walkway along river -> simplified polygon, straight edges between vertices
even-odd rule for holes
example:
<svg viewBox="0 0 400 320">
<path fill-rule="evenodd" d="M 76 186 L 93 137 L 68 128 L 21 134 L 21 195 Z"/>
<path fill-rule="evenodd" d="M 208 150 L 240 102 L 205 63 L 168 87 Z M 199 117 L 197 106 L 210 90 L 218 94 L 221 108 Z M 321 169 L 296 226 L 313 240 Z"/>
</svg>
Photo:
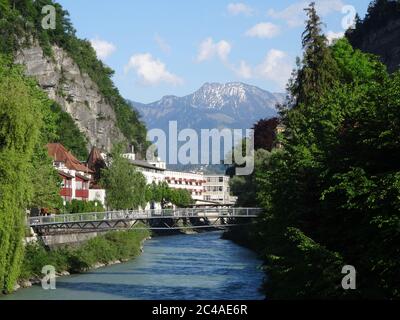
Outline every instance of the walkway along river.
<svg viewBox="0 0 400 320">
<path fill-rule="evenodd" d="M 156 299 L 164 300 L 211 299 L 263 299 L 264 297 L 258 290 L 261 285 L 264 274 L 260 268 L 261 263 L 252 252 L 235 244 L 230 241 L 221 239 L 221 232 L 211 232 L 192 235 L 178 235 L 163 237 L 157 237 L 145 243 L 143 254 L 132 261 L 122 264 L 102 268 L 83 274 L 67 277 L 57 278 L 57 290 L 44 290 L 39 286 L 20 290 L 13 294 L 0 299 L 19 300 L 30 299 L 35 300 L 104 299 L 143 299 L 147 300 Z"/>
</svg>

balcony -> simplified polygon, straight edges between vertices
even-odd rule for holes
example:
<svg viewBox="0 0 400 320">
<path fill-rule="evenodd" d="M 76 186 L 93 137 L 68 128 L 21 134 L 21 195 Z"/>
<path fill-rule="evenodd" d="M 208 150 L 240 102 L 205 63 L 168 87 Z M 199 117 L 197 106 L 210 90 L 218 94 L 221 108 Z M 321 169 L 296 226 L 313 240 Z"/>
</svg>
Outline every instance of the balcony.
<svg viewBox="0 0 400 320">
<path fill-rule="evenodd" d="M 60 196 L 65 197 L 72 197 L 72 189 L 70 188 L 61 188 L 60 191 Z"/>
<path fill-rule="evenodd" d="M 75 190 L 75 197 L 80 198 L 87 198 L 85 199 L 89 198 L 89 190 L 85 189 L 81 189 L 83 190 Z"/>
</svg>

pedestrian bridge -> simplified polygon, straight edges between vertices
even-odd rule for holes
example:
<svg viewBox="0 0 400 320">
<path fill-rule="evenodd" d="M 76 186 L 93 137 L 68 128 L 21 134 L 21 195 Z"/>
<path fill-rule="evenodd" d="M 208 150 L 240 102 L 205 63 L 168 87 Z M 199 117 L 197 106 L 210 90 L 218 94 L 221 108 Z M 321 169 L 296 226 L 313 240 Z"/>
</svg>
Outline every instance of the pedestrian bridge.
<svg viewBox="0 0 400 320">
<path fill-rule="evenodd" d="M 245 223 L 250 221 L 260 215 L 263 209 L 258 208 L 187 208 L 182 209 L 146 210 L 147 211 L 137 210 L 113 211 L 89 213 L 29 217 L 27 223 L 28 227 L 32 227 L 37 232 L 41 234 L 59 233 L 66 232 L 85 232 L 115 230 L 121 229 L 144 228 L 136 225 L 140 222 L 146 223 L 146 229 L 156 230 L 214 228 L 223 228 Z"/>
</svg>

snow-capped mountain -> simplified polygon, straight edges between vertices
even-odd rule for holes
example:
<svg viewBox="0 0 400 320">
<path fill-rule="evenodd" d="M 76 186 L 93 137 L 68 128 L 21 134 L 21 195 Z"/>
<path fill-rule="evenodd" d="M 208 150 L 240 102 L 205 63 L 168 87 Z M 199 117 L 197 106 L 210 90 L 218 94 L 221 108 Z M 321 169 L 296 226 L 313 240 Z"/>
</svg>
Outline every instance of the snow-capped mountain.
<svg viewBox="0 0 400 320">
<path fill-rule="evenodd" d="M 185 97 L 167 96 L 156 102 L 148 104 L 143 104 L 132 101 L 132 106 L 138 110 L 149 129 L 157 128 L 167 130 L 169 121 L 178 121 L 178 129 L 192 128 L 196 130 L 217 128 L 242 129 L 248 129 L 253 127 L 254 123 L 261 119 L 276 116 L 276 104 L 281 103 L 284 98 L 283 94 L 268 92 L 257 87 L 241 83 L 229 83 L 225 84 L 213 83 L 205 83 L 198 91 Z"/>
</svg>

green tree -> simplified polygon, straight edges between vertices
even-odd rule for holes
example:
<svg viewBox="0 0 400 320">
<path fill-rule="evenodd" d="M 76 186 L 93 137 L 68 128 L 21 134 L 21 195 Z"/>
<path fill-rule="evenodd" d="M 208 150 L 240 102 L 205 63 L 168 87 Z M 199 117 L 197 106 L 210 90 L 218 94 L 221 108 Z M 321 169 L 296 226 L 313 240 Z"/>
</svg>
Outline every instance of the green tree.
<svg viewBox="0 0 400 320">
<path fill-rule="evenodd" d="M 312 2 L 309 7 L 305 9 L 308 18 L 305 30 L 302 35 L 302 45 L 304 52 L 303 59 L 298 61 L 298 69 L 295 73 L 295 78 L 289 84 L 289 88 L 293 102 L 295 108 L 302 104 L 305 109 L 309 103 L 318 102 L 318 99 L 329 89 L 336 79 L 335 75 L 337 71 L 334 60 L 328 47 L 326 38 L 321 29 L 322 23 L 316 11 L 314 2 Z"/>
<path fill-rule="evenodd" d="M 28 208 L 44 208 L 59 209 L 62 205 L 62 199 L 59 194 L 61 185 L 61 179 L 52 164 L 52 160 L 48 157 L 47 152 L 44 148 L 39 146 L 35 148 L 35 152 L 32 161 L 31 179 L 33 187 L 33 194 L 31 200 L 28 204 Z"/>
<path fill-rule="evenodd" d="M 136 209 L 140 207 L 145 207 L 146 203 L 146 180 L 142 173 L 138 172 L 134 166 L 127 159 L 122 156 L 123 147 L 121 145 L 117 145 L 114 149 L 110 157 L 110 163 L 108 168 L 102 170 L 102 178 L 101 182 L 106 189 L 106 202 L 108 207 L 113 210 L 128 209 Z"/>
<path fill-rule="evenodd" d="M 147 186 L 148 193 L 147 201 L 151 202 L 160 203 L 163 210 L 169 205 L 167 204 L 172 204 L 178 207 L 188 207 L 193 204 L 193 200 L 189 191 L 182 189 L 176 189 L 170 188 L 166 182 L 162 182 L 158 184 L 154 182 Z"/>
<path fill-rule="evenodd" d="M 189 191 L 184 189 L 171 189 L 170 196 L 170 202 L 176 206 L 180 208 L 183 208 L 191 206 L 193 204 L 193 200 Z"/>
<path fill-rule="evenodd" d="M 58 129 L 57 116 L 51 108 L 53 101 L 49 100 L 46 94 L 39 90 L 35 81 L 31 81 L 32 90 L 34 90 L 36 99 L 41 102 L 39 104 L 43 120 L 40 132 L 40 137 L 34 149 L 34 154 L 32 160 L 31 178 L 33 186 L 33 194 L 31 200 L 28 204 L 28 208 L 61 208 L 62 204 L 62 200 L 59 194 L 61 179 L 56 171 L 53 167 L 53 161 L 48 155 L 45 146 L 48 142 L 52 142 L 58 140 Z"/>
<path fill-rule="evenodd" d="M 87 147 L 88 143 L 87 139 L 83 133 L 79 129 L 72 118 L 71 115 L 66 112 L 62 111 L 61 107 L 58 104 L 54 103 L 51 107 L 52 110 L 56 119 L 56 137 L 52 140 L 47 141 L 58 142 L 62 144 L 75 155 L 78 159 L 82 160 L 86 160 L 88 156 L 88 151 Z"/>
<path fill-rule="evenodd" d="M 64 209 L 67 213 L 82 213 L 99 212 L 103 212 L 104 210 L 103 206 L 99 203 L 94 201 L 84 201 L 73 199 L 72 201 L 67 203 Z"/>
<path fill-rule="evenodd" d="M 254 165 L 255 171 L 251 175 L 241 176 L 233 176 L 230 180 L 230 189 L 233 195 L 238 197 L 236 204 L 236 206 L 241 207 L 257 207 L 257 194 L 260 190 L 259 191 L 259 186 L 256 180 L 256 176 L 255 172 L 269 161 L 270 157 L 270 152 L 264 149 L 259 149 L 255 151 L 254 160 Z"/>
<path fill-rule="evenodd" d="M 172 190 L 171 189 L 166 182 L 161 182 L 157 184 L 153 182 L 150 186 L 150 200 L 156 203 L 160 203 L 162 209 L 166 208 L 166 206 L 170 203 L 171 199 Z"/>
<path fill-rule="evenodd" d="M 41 93 L 37 88 L 33 81 L 26 79 L 23 75 L 22 68 L 14 67 L 10 59 L 0 56 L 0 288 L 8 292 L 12 290 L 19 274 L 23 253 L 22 239 L 24 235 L 24 220 L 25 210 L 34 193 L 31 172 L 33 168 L 32 163 L 35 147 L 40 140 L 43 121 Z"/>
<path fill-rule="evenodd" d="M 273 151 L 269 160 L 256 167 L 256 181 L 258 185 L 258 199 L 266 211 L 257 228 L 258 249 L 265 258 L 268 280 L 265 287 L 268 298 L 314 298 L 339 297 L 392 298 L 399 297 L 399 284 L 396 273 L 400 265 L 398 243 L 400 232 L 399 227 L 398 201 L 400 193 L 398 186 L 400 150 L 397 135 L 400 117 L 399 94 L 399 74 L 388 76 L 385 67 L 374 57 L 353 49 L 346 39 L 339 40 L 331 47 L 325 47 L 317 51 L 309 49 L 308 43 L 319 43 L 320 35 L 308 27 L 303 40 L 305 61 L 311 61 L 312 52 L 327 52 L 336 71 L 327 76 L 316 60 L 313 64 L 304 63 L 292 82 L 293 108 L 288 108 L 282 115 L 286 130 L 282 138 L 283 149 Z M 358 273 L 358 287 L 356 291 L 344 291 L 341 286 L 341 268 L 345 265 L 354 265 Z M 316 25 L 312 6 L 307 26 Z"/>
</svg>

